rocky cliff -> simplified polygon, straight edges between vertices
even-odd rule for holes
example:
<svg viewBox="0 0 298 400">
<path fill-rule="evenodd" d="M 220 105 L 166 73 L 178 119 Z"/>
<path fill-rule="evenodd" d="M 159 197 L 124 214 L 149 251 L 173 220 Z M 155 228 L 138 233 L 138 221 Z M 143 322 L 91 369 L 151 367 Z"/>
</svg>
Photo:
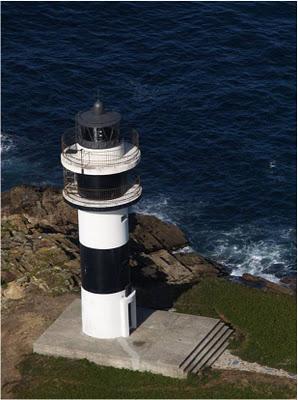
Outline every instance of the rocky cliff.
<svg viewBox="0 0 298 400">
<path fill-rule="evenodd" d="M 80 271 L 77 223 L 77 213 L 63 201 L 60 189 L 50 188 L 41 188 L 22 185 L 2 194 L 2 277 L 4 304 L 6 299 L 18 299 L 33 290 L 54 295 L 80 290 Z M 137 288 L 138 302 L 149 307 L 170 308 L 179 294 L 206 276 L 228 276 L 228 272 L 223 266 L 205 258 L 195 252 L 187 252 L 183 250 L 189 243 L 184 234 L 177 226 L 162 221 L 153 216 L 148 215 L 132 214 L 130 220 L 130 247 L 131 255 L 130 262 L 133 285 Z M 266 290 L 273 290 L 291 294 L 296 282 L 290 279 L 282 286 L 271 283 L 265 280 L 245 274 L 243 281 Z"/>
</svg>

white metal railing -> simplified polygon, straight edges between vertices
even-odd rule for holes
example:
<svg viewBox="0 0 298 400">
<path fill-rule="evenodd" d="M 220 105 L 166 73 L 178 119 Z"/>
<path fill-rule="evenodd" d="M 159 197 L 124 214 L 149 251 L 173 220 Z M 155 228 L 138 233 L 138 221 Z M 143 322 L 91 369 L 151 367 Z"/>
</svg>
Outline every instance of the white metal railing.
<svg viewBox="0 0 298 400">
<path fill-rule="evenodd" d="M 115 147 L 97 150 L 83 148 L 77 143 L 74 130 L 68 130 L 62 137 L 62 151 L 63 157 L 73 164 L 74 164 L 81 168 L 93 168 L 114 166 L 118 166 L 136 162 L 140 157 L 140 152 L 138 142 L 138 134 L 135 130 L 130 141 L 122 139 Z"/>
<path fill-rule="evenodd" d="M 80 187 L 78 183 L 76 178 L 76 174 L 68 170 L 64 169 L 64 192 L 69 195 L 79 196 L 88 200 L 105 201 L 116 200 L 125 197 L 125 199 L 130 200 L 130 197 L 135 197 L 135 196 L 140 188 L 140 176 L 133 176 L 126 182 L 116 187 L 108 187 L 103 189 L 97 188 L 90 188 Z"/>
<path fill-rule="evenodd" d="M 129 203 L 134 201 L 140 197 L 142 192 L 142 188 L 139 183 L 136 183 L 128 189 L 122 196 L 114 198 L 90 198 L 82 197 L 78 189 L 77 185 L 73 184 L 69 184 L 64 187 L 63 193 L 66 198 L 73 203 L 88 207 L 96 206 L 96 207 L 100 206 L 106 208 Z"/>
</svg>

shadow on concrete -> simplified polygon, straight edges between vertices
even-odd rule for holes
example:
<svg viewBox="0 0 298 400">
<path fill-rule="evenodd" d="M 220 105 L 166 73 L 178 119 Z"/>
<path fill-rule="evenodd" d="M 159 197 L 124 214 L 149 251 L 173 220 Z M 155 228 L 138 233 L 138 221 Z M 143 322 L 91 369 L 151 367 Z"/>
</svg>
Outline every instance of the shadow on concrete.
<svg viewBox="0 0 298 400">
<path fill-rule="evenodd" d="M 157 282 L 149 283 L 144 284 L 140 285 L 133 282 L 133 284 L 137 291 L 137 304 L 143 307 L 150 308 L 154 309 L 167 310 L 171 309 L 174 305 L 177 299 L 186 291 L 190 289 L 194 285 L 190 284 L 176 285 L 171 285 L 164 283 Z"/>
<path fill-rule="evenodd" d="M 156 311 L 156 310 L 148 308 L 141 307 L 137 307 L 137 328 Z"/>
</svg>

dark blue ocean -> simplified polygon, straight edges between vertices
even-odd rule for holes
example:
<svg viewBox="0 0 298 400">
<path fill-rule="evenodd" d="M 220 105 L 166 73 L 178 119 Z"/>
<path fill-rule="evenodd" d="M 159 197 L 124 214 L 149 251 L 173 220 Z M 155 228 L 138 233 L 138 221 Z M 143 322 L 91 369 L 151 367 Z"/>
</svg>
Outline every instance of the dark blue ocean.
<svg viewBox="0 0 298 400">
<path fill-rule="evenodd" d="M 249 272 L 276 280 L 295 271 L 296 233 L 296 2 L 35 2 L 3 2 L 2 10 L 2 191 L 22 183 L 41 185 L 62 185 L 62 170 L 59 159 L 61 134 L 72 125 L 75 112 L 90 108 L 96 97 L 97 88 L 106 107 L 122 112 L 123 128 L 136 127 L 141 135 L 142 161 L 139 169 L 144 189 L 144 199 L 135 207 L 137 211 L 153 214 L 179 225 L 189 236 L 192 248 L 230 267 L 235 275 Z"/>
</svg>

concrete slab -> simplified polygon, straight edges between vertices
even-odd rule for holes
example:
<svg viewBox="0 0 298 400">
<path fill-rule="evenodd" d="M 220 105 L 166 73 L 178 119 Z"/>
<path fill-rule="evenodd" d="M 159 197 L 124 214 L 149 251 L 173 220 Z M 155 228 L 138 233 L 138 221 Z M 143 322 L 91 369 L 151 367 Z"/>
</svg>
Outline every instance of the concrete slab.
<svg viewBox="0 0 298 400">
<path fill-rule="evenodd" d="M 218 319 L 183 314 L 172 312 L 151 310 L 138 308 L 138 326 L 128 338 L 106 339 L 96 339 L 83 334 L 81 330 L 81 303 L 77 298 L 60 316 L 38 339 L 33 346 L 33 351 L 40 354 L 78 359 L 86 359 L 97 364 L 102 365 L 141 371 L 148 371 L 173 377 L 183 378 L 187 375 L 179 366 L 182 362 L 192 351 L 212 330 L 219 321 Z"/>
</svg>

